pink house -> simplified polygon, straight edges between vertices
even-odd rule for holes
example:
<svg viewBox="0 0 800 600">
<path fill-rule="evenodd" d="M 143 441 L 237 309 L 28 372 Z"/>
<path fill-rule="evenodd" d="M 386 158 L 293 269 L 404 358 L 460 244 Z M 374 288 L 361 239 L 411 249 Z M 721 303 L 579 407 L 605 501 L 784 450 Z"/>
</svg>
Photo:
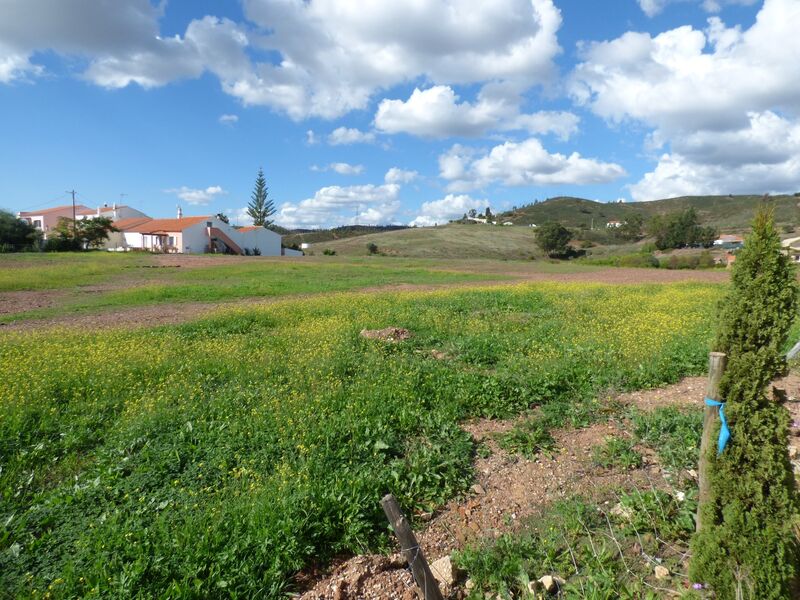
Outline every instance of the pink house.
<svg viewBox="0 0 800 600">
<path fill-rule="evenodd" d="M 36 211 L 24 211 L 17 214 L 18 218 L 28 221 L 31 225 L 43 232 L 43 236 L 46 240 L 48 234 L 57 224 L 60 218 L 73 219 L 73 207 L 71 204 L 47 209 L 43 209 Z M 85 211 L 92 210 L 83 205 L 75 205 L 76 216 Z"/>
</svg>

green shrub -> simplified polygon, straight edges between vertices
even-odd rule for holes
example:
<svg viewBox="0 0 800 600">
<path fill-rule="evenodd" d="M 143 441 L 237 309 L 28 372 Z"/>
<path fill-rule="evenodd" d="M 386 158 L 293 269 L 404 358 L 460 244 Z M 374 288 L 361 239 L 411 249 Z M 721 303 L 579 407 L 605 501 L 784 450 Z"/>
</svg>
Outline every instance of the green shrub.
<svg viewBox="0 0 800 600">
<path fill-rule="evenodd" d="M 554 448 L 555 442 L 545 422 L 536 418 L 526 420 L 517 424 L 509 431 L 498 435 L 498 442 L 501 447 L 509 452 L 521 454 L 528 458 L 533 458 L 541 452 L 548 453 Z"/>
<path fill-rule="evenodd" d="M 730 442 L 718 457 L 716 447 L 709 448 L 709 498 L 701 506 L 702 529 L 693 539 L 691 573 L 692 580 L 708 583 L 718 598 L 789 599 L 797 582 L 799 557 L 797 532 L 798 499 L 794 477 L 787 451 L 789 416 L 780 397 L 766 394 L 765 388 L 786 366 L 781 351 L 796 315 L 798 304 L 798 287 L 794 267 L 781 251 L 780 239 L 775 229 L 772 210 L 762 206 L 755 219 L 752 231 L 738 255 L 732 274 L 733 285 L 721 307 L 716 349 L 728 355 L 728 365 L 719 386 L 731 432 Z"/>
<path fill-rule="evenodd" d="M 323 250 L 323 255 L 330 256 L 336 255 L 336 251 L 332 249 L 327 248 Z"/>
<path fill-rule="evenodd" d="M 376 243 L 371 242 L 366 245 L 369 254 L 372 255 L 378 254 L 379 250 L 379 249 Z"/>
</svg>

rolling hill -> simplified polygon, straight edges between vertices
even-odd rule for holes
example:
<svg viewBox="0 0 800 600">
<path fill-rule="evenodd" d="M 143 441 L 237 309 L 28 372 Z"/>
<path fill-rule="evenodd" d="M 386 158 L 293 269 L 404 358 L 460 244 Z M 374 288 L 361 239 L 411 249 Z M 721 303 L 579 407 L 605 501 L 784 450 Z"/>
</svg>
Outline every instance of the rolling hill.
<svg viewBox="0 0 800 600">
<path fill-rule="evenodd" d="M 497 218 L 511 221 L 516 225 L 539 224 L 550 221 L 556 221 L 567 227 L 590 228 L 593 223 L 595 230 L 613 220 L 623 221 L 633 214 L 641 214 L 646 221 L 656 215 L 669 213 L 694 207 L 703 225 L 710 225 L 725 231 L 732 231 L 746 229 L 762 196 L 752 195 L 733 195 L 729 196 L 688 196 L 644 202 L 626 203 L 602 203 L 574 197 L 558 197 L 503 213 Z M 798 224 L 800 220 L 799 196 L 781 195 L 769 197 L 775 205 L 776 221 L 780 224 Z"/>
</svg>

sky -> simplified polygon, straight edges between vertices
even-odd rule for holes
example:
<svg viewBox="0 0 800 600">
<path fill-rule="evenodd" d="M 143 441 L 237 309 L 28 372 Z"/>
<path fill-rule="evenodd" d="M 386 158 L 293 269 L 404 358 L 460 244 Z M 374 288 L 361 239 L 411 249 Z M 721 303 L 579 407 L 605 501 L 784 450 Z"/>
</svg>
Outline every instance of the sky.
<svg viewBox="0 0 800 600">
<path fill-rule="evenodd" d="M 74 188 L 78 202 L 91 207 L 114 202 L 131 205 L 154 217 L 173 217 L 179 204 L 185 215 L 228 214 L 234 223 L 247 224 L 246 208 L 259 167 L 264 169 L 278 224 L 295 229 L 357 224 L 435 225 L 488 206 L 495 212 L 566 194 L 602 201 L 645 201 L 688 194 L 795 193 L 800 185 L 800 0 L 491 0 L 227 0 L 0 0 L 0 207 L 17 212 L 67 203 Z"/>
</svg>

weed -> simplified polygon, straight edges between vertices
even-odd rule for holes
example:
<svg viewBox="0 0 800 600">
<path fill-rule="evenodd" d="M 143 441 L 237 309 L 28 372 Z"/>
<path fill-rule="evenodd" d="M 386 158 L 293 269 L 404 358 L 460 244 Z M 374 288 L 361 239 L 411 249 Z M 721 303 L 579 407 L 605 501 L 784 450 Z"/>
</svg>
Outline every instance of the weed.
<svg viewBox="0 0 800 600">
<path fill-rule="evenodd" d="M 633 411 L 631 417 L 635 435 L 642 442 L 656 451 L 662 463 L 665 467 L 674 471 L 696 468 L 699 457 L 699 442 L 702 432 L 702 412 L 698 410 L 683 411 L 673 407 L 664 407 L 651 412 Z"/>
<path fill-rule="evenodd" d="M 542 420 L 531 418 L 514 425 L 510 431 L 497 435 L 498 442 L 501 448 L 509 452 L 521 454 L 530 459 L 541 453 L 549 455 L 555 446 L 555 442 L 546 424 Z"/>
<path fill-rule="evenodd" d="M 640 467 L 643 463 L 643 457 L 635 450 L 633 442 L 622 438 L 610 436 L 606 438 L 604 444 L 593 447 L 593 462 L 597 465 L 606 468 L 614 467 L 624 469 L 631 469 Z"/>
</svg>

